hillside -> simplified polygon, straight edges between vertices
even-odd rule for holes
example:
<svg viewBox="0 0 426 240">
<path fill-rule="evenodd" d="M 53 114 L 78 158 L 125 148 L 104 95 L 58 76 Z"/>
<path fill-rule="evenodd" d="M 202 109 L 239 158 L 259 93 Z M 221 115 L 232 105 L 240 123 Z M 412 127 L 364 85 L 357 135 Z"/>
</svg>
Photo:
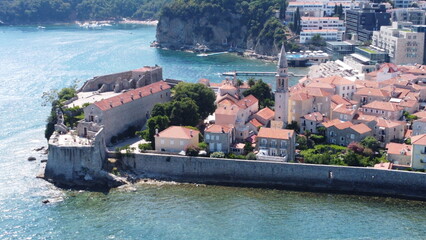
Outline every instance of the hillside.
<svg viewBox="0 0 426 240">
<path fill-rule="evenodd" d="M 172 0 L 0 0 L 0 20 L 6 24 L 28 24 L 48 22 L 68 22 L 78 20 L 82 21 L 87 20 L 101 20 L 125 18 L 130 18 L 142 20 L 151 19 L 158 19 L 160 10 L 164 4 Z"/>
<path fill-rule="evenodd" d="M 157 44 L 161 47 L 173 49 L 182 49 L 203 50 L 206 48 L 211 51 L 225 51 L 231 49 L 243 50 L 248 49 L 254 50 L 256 53 L 264 55 L 276 55 L 285 36 L 282 23 L 275 16 L 276 10 L 285 8 L 285 0 L 280 0 L 173 0 L 173 2 L 167 5 L 162 9 L 157 30 Z"/>
</svg>

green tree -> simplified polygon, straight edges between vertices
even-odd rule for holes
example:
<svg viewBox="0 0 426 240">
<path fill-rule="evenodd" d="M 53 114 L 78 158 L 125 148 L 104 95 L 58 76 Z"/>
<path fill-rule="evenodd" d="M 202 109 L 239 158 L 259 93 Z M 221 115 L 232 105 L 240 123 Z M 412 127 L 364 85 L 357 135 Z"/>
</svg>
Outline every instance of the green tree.
<svg viewBox="0 0 426 240">
<path fill-rule="evenodd" d="M 312 37 L 309 42 L 310 44 L 316 47 L 324 47 L 326 44 L 325 39 L 324 41 L 324 37 L 323 39 L 320 34 L 316 34 L 313 36 Z"/>
<path fill-rule="evenodd" d="M 216 107 L 214 103 L 216 99 L 215 93 L 209 88 L 202 84 L 186 83 L 182 82 L 177 85 L 174 89 L 174 100 L 179 101 L 183 100 L 187 101 L 188 98 L 193 100 L 193 101 L 198 107 L 197 111 L 196 111 L 201 119 L 205 119 L 208 116 L 214 112 Z"/>
<path fill-rule="evenodd" d="M 380 145 L 376 138 L 375 138 L 371 136 L 368 136 L 362 140 L 361 143 L 363 146 L 371 149 L 374 151 L 377 151 Z"/>
<path fill-rule="evenodd" d="M 170 119 L 171 125 L 191 126 L 195 126 L 199 123 L 200 117 L 199 112 L 199 108 L 194 100 L 193 100 L 189 98 L 183 98 L 178 101 L 173 101 L 171 105 Z"/>
<path fill-rule="evenodd" d="M 254 150 L 254 146 L 253 148 L 252 143 L 248 142 L 246 142 L 244 146 L 244 150 L 245 154 L 247 154 L 253 151 Z"/>
<path fill-rule="evenodd" d="M 292 24 L 293 28 L 292 31 L 298 35 L 300 34 L 301 28 L 301 17 L 299 7 L 298 8 L 297 6 L 296 11 L 293 17 L 293 26 Z"/>
<path fill-rule="evenodd" d="M 260 104 L 261 108 L 268 106 L 272 106 L 273 104 L 273 95 L 270 86 L 261 79 L 258 79 L 252 87 L 244 92 L 243 95 L 246 96 L 252 95 L 258 99 Z"/>
<path fill-rule="evenodd" d="M 252 152 L 250 152 L 246 155 L 246 159 L 249 160 L 256 160 L 257 159 L 256 155 Z"/>
</svg>

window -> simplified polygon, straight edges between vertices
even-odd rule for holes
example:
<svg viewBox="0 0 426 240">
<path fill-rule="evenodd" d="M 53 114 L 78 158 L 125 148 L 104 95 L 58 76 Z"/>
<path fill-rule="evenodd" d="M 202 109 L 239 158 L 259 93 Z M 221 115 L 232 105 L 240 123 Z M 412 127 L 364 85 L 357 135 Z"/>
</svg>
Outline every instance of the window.
<svg viewBox="0 0 426 240">
<path fill-rule="evenodd" d="M 162 144 L 164 144 L 164 140 L 162 138 L 160 142 Z"/>
<path fill-rule="evenodd" d="M 181 140 L 180 143 L 181 146 L 184 146 L 184 141 Z"/>
<path fill-rule="evenodd" d="M 217 142 L 219 140 L 219 136 L 217 134 L 216 138 Z"/>
<path fill-rule="evenodd" d="M 355 139 L 355 135 L 353 134 L 351 134 L 350 137 L 351 139 Z"/>
<path fill-rule="evenodd" d="M 261 139 L 261 146 L 266 146 L 267 142 L 267 140 L 265 139 Z"/>
<path fill-rule="evenodd" d="M 207 139 L 205 140 L 210 140 L 210 135 L 208 134 L 206 134 L 205 138 Z"/>
<path fill-rule="evenodd" d="M 174 140 L 170 140 L 170 145 L 174 145 Z"/>
</svg>

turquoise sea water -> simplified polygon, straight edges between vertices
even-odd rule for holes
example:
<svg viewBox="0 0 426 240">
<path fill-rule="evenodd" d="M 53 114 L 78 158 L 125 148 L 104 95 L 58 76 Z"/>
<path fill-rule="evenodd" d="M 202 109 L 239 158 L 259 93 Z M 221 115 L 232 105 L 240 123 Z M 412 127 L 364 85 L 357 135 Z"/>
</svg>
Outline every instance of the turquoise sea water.
<svg viewBox="0 0 426 240">
<path fill-rule="evenodd" d="M 41 159 L 47 158 L 30 149 L 46 145 L 43 135 L 45 120 L 50 108 L 41 106 L 41 93 L 50 89 L 66 87 L 76 80 L 85 80 L 94 76 L 137 68 L 146 65 L 158 64 L 164 67 L 164 77 L 179 79 L 192 82 L 205 77 L 219 82 L 221 72 L 236 70 L 265 71 L 275 71 L 275 65 L 253 60 L 249 60 L 226 54 L 198 58 L 195 54 L 154 49 L 148 46 L 155 37 L 155 27 L 126 25 L 102 30 L 90 31 L 71 26 L 49 26 L 44 30 L 37 30 L 36 26 L 16 27 L 0 27 L 0 239 L 426 239 L 426 203 L 422 202 L 387 198 L 296 192 L 261 189 L 202 186 L 186 184 L 140 184 L 132 191 L 114 190 L 108 194 L 60 190 L 41 180 L 35 179 Z M 41 201 L 48 198 L 61 200 L 45 205 Z M 30 156 L 38 157 L 36 163 L 25 160 Z M 302 69 L 290 69 L 295 72 L 307 71 Z M 274 83 L 269 77 L 268 82 Z"/>
</svg>

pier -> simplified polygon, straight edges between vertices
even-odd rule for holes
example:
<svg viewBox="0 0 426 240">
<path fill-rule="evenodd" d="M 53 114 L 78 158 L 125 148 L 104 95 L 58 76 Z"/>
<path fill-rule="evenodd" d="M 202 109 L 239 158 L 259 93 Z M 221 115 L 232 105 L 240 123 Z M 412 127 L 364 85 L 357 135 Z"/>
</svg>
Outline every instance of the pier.
<svg viewBox="0 0 426 240">
<path fill-rule="evenodd" d="M 261 76 L 275 76 L 276 74 L 276 72 L 260 72 L 242 71 L 235 71 L 231 72 L 225 72 L 221 74 L 224 76 Z M 304 75 L 299 74 L 295 74 L 291 72 L 288 72 L 288 75 L 294 77 L 304 77 Z"/>
</svg>

